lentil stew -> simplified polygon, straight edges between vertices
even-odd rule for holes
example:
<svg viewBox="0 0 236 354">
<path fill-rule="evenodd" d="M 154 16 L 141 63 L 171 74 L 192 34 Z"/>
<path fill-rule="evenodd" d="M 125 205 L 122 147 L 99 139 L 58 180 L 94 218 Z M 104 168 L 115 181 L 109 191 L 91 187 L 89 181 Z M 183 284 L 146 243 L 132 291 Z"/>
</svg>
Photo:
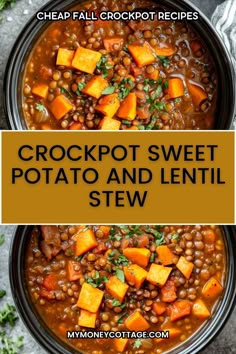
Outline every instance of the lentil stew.
<svg viewBox="0 0 236 354">
<path fill-rule="evenodd" d="M 220 226 L 153 226 L 149 225 L 117 226 L 48 226 L 34 227 L 28 245 L 26 260 L 26 281 L 32 301 L 38 312 L 48 326 L 55 334 L 81 352 L 94 354 L 117 353 L 142 354 L 142 353 L 157 354 L 165 352 L 182 343 L 197 331 L 206 320 L 210 319 L 217 303 L 224 293 L 226 259 L 223 235 Z M 66 331 L 81 331 L 82 330 L 118 331 L 169 331 L 169 339 L 97 339 L 93 340 L 83 339 L 66 339 Z"/>
<path fill-rule="evenodd" d="M 77 21 L 67 20 L 50 24 L 33 49 L 25 69 L 22 98 L 24 115 L 29 129 L 67 129 L 72 130 L 95 129 L 110 130 L 195 129 L 213 129 L 217 95 L 217 77 L 212 58 L 203 41 L 193 29 L 189 23 L 181 21 L 104 21 Z M 116 2 L 109 0 L 87 1 L 77 6 L 74 10 L 99 12 L 108 10 L 115 11 L 134 10 L 138 8 L 150 8 L 157 5 L 151 1 L 138 1 L 123 0 Z"/>
</svg>

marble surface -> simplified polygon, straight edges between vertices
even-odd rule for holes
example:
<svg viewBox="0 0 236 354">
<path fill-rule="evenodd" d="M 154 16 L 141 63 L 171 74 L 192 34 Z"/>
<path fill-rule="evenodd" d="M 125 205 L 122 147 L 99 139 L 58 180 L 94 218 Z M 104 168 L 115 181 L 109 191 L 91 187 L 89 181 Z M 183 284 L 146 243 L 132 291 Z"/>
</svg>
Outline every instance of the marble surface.
<svg viewBox="0 0 236 354">
<path fill-rule="evenodd" d="M 0 13 L 2 19 L 0 25 L 0 128 L 7 128 L 4 115 L 2 108 L 2 84 L 4 69 L 11 48 L 19 32 L 23 27 L 26 22 L 46 1 L 44 0 L 18 0 L 13 8 Z M 236 338 L 235 334 L 236 324 L 236 309 L 230 319 L 221 333 L 211 344 L 208 348 L 203 351 L 202 354 L 230 354 L 236 353 Z M 0 301 L 0 308 L 6 303 L 13 303 L 9 284 L 8 269 L 8 261 L 9 249 L 12 236 L 15 226 L 0 226 L 0 234 L 4 234 L 6 239 L 5 243 L 0 249 L 0 288 L 7 290 L 7 296 Z M 20 335 L 24 335 L 24 347 L 21 354 L 45 354 L 45 350 L 41 349 L 28 332 L 21 320 L 18 320 L 15 328 L 10 332 L 13 338 Z M 214 9 L 222 0 L 192 0 L 193 3 L 200 7 L 205 14 L 210 17 Z"/>
</svg>

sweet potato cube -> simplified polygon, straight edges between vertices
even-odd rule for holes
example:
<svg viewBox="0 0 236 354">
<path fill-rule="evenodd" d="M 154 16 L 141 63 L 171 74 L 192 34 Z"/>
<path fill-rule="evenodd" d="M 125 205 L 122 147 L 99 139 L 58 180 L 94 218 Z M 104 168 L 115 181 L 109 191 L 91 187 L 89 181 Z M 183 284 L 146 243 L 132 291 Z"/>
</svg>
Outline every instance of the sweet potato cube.
<svg viewBox="0 0 236 354">
<path fill-rule="evenodd" d="M 121 353 L 125 351 L 128 345 L 129 339 L 127 338 L 115 338 L 113 341 L 114 345 L 114 349 L 115 348 L 117 352 Z"/>
<path fill-rule="evenodd" d="M 155 60 L 155 56 L 153 50 L 149 44 L 150 43 L 145 42 L 143 45 L 135 44 L 128 45 L 128 49 L 135 61 L 138 67 L 142 67 L 150 64 L 154 62 Z"/>
<path fill-rule="evenodd" d="M 171 56 L 176 52 L 176 48 L 170 47 L 160 47 L 156 46 L 155 48 L 155 52 L 157 56 L 164 56 L 166 57 Z"/>
<path fill-rule="evenodd" d="M 178 78 L 170 78 L 168 82 L 168 90 L 169 98 L 171 99 L 180 97 L 184 95 L 184 85 L 182 79 Z"/>
<path fill-rule="evenodd" d="M 205 304 L 201 299 L 197 299 L 194 303 L 192 309 L 192 314 L 201 319 L 206 319 L 210 317 L 210 312 Z"/>
<path fill-rule="evenodd" d="M 213 299 L 220 295 L 223 290 L 223 288 L 219 281 L 214 277 L 211 277 L 204 286 L 202 290 L 202 292 L 203 296 L 209 299 Z"/>
<path fill-rule="evenodd" d="M 171 267 L 167 267 L 153 263 L 152 263 L 147 276 L 147 280 L 154 285 L 159 285 L 161 288 L 165 284 L 172 270 L 172 268 Z"/>
<path fill-rule="evenodd" d="M 183 256 L 182 255 L 179 259 L 177 264 L 176 265 L 176 266 L 181 273 L 188 279 L 190 278 L 192 271 L 194 267 L 194 264 L 191 262 L 187 261 L 185 257 Z"/>
<path fill-rule="evenodd" d="M 145 267 L 148 265 L 150 256 L 150 250 L 146 248 L 126 248 L 124 249 L 123 250 L 123 255 L 130 260 L 130 261 L 143 267 Z"/>
<path fill-rule="evenodd" d="M 97 312 L 101 304 L 103 297 L 104 293 L 102 290 L 95 288 L 91 285 L 87 283 L 83 283 L 79 296 L 78 303 L 77 301 L 77 306 L 82 309 L 86 310 L 90 312 L 95 313 Z"/>
<path fill-rule="evenodd" d="M 80 47 L 78 47 L 75 53 L 74 57 L 72 61 L 72 67 L 83 72 L 90 73 L 88 74 L 93 74 L 97 64 L 102 56 L 101 53 L 86 48 Z"/>
<path fill-rule="evenodd" d="M 99 98 L 100 98 L 104 89 L 109 86 L 109 85 L 106 79 L 99 75 L 100 76 L 95 76 L 91 78 L 82 91 L 84 93 L 98 99 Z"/>
<path fill-rule="evenodd" d="M 72 60 L 74 56 L 75 52 L 73 50 L 69 50 L 65 48 L 59 48 L 57 56 L 56 65 L 60 66 L 71 67 L 72 65 Z"/>
<path fill-rule="evenodd" d="M 88 229 L 84 231 L 80 231 L 76 236 L 75 255 L 75 256 L 79 256 L 83 254 L 93 248 L 97 246 L 97 242 L 93 232 L 91 229 Z"/>
<path fill-rule="evenodd" d="M 32 93 L 42 98 L 46 98 L 47 97 L 49 88 L 47 84 L 35 84 L 32 89 Z"/>
<path fill-rule="evenodd" d="M 168 246 L 166 245 L 161 245 L 156 248 L 156 252 L 158 256 L 158 259 L 161 261 L 162 265 L 169 265 L 173 264 L 173 260 L 175 256 Z"/>
<path fill-rule="evenodd" d="M 167 307 L 165 306 L 167 305 L 161 302 L 154 302 L 152 306 L 153 311 L 159 316 L 163 314 L 166 310 Z"/>
<path fill-rule="evenodd" d="M 125 277 L 128 283 L 133 285 L 138 289 L 140 289 L 147 276 L 148 272 L 136 264 L 133 264 L 127 267 L 124 267 L 124 271 Z"/>
<path fill-rule="evenodd" d="M 79 326 L 91 328 L 95 328 L 95 325 L 97 317 L 97 313 L 92 313 L 88 311 L 82 309 L 80 312 L 78 324 L 79 324 Z"/>
<path fill-rule="evenodd" d="M 120 102 L 118 98 L 118 94 L 114 93 L 115 94 L 110 94 L 105 96 L 100 99 L 99 104 L 94 108 L 98 111 L 111 118 L 113 117 L 119 108 L 120 106 Z"/>
<path fill-rule="evenodd" d="M 122 49 L 124 40 L 120 37 L 110 37 L 108 38 L 104 38 L 103 41 L 104 46 L 107 52 L 113 52 Z M 117 47 L 114 47 L 115 46 Z"/>
<path fill-rule="evenodd" d="M 111 228 L 110 226 L 106 225 L 102 225 L 98 227 L 100 228 L 99 229 L 103 232 L 104 237 L 107 237 L 109 235 Z"/>
<path fill-rule="evenodd" d="M 182 333 L 180 329 L 176 328 L 172 327 L 174 328 L 167 328 L 162 330 L 167 331 L 169 332 L 169 336 L 168 340 L 167 338 L 162 338 L 154 339 L 155 343 L 159 343 L 161 342 L 179 337 Z"/>
<path fill-rule="evenodd" d="M 118 299 L 121 304 L 123 300 L 129 287 L 126 283 L 123 283 L 117 276 L 113 276 L 106 282 L 105 287 L 106 285 L 106 291 L 110 294 L 115 298 Z"/>
<path fill-rule="evenodd" d="M 134 120 L 136 116 L 136 111 L 137 101 L 136 94 L 134 93 L 129 93 L 128 95 L 121 104 L 121 105 L 117 113 L 117 115 L 119 118 L 123 118 L 129 120 Z"/>
<path fill-rule="evenodd" d="M 170 306 L 170 320 L 174 322 L 175 321 L 180 319 L 186 316 L 190 315 L 191 311 L 191 306 L 189 302 L 185 300 L 177 300 L 171 305 Z"/>
<path fill-rule="evenodd" d="M 52 101 L 50 105 L 50 109 L 56 119 L 60 119 L 68 113 L 73 109 L 73 106 L 69 100 L 63 95 L 59 95 Z"/>
<path fill-rule="evenodd" d="M 57 280 L 55 274 L 52 273 L 47 275 L 46 276 L 43 281 L 43 285 L 48 291 L 55 290 L 56 290 L 57 286 Z"/>
<path fill-rule="evenodd" d="M 125 326 L 131 331 L 143 331 L 147 330 L 150 326 L 149 324 L 139 311 L 136 311 L 130 315 L 125 321 Z"/>
<path fill-rule="evenodd" d="M 99 125 L 101 131 L 102 130 L 119 130 L 120 128 L 121 122 L 118 121 L 118 120 L 105 116 L 107 117 L 104 117 L 101 121 Z"/>
<path fill-rule="evenodd" d="M 79 263 L 75 261 L 68 261 L 68 277 L 69 281 L 75 281 L 81 278 L 82 276 L 82 271 Z"/>
<path fill-rule="evenodd" d="M 177 299 L 176 288 L 174 280 L 170 279 L 168 279 L 164 286 L 161 289 L 161 298 L 163 302 L 165 302 L 169 303 L 175 301 Z"/>
<path fill-rule="evenodd" d="M 199 107 L 202 102 L 207 99 L 208 99 L 208 95 L 207 94 L 204 90 L 204 89 L 197 85 L 193 84 L 189 82 L 188 81 L 187 86 L 188 90 L 193 102 L 195 106 Z"/>
</svg>

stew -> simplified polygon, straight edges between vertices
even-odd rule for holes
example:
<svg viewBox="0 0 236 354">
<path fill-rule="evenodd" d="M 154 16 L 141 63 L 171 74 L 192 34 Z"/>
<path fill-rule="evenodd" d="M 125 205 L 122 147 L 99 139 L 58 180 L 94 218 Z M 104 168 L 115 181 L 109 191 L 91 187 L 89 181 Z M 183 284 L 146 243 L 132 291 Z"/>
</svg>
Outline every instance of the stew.
<svg viewBox="0 0 236 354">
<path fill-rule="evenodd" d="M 83 353 L 100 354 L 106 353 L 153 354 L 163 353 L 183 342 L 198 330 L 204 322 L 211 318 L 216 304 L 222 296 L 224 287 L 225 257 L 225 248 L 221 229 L 217 226 L 152 226 L 148 225 L 116 226 L 80 226 L 48 226 L 34 227 L 28 246 L 26 258 L 26 280 L 33 304 L 47 325 L 59 337 Z M 139 339 L 67 339 L 67 331 L 83 331 L 81 330 L 118 331 L 169 331 L 169 338 Z"/>
<path fill-rule="evenodd" d="M 43 34 L 33 49 L 26 66 L 23 83 L 22 103 L 25 119 L 29 129 L 41 129 L 45 130 L 56 129 L 82 130 L 86 129 L 117 130 L 151 130 L 155 129 L 174 130 L 213 129 L 216 105 L 217 79 L 213 60 L 204 43 L 189 22 L 148 20 L 144 21 L 75 21 L 69 19 L 65 21 L 52 22 Z M 137 0 L 133 2 L 125 0 L 117 2 L 109 0 L 87 1 L 77 6 L 74 10 L 94 11 L 97 15 L 102 11 L 119 11 L 152 8 L 157 6 L 154 2 Z"/>
</svg>

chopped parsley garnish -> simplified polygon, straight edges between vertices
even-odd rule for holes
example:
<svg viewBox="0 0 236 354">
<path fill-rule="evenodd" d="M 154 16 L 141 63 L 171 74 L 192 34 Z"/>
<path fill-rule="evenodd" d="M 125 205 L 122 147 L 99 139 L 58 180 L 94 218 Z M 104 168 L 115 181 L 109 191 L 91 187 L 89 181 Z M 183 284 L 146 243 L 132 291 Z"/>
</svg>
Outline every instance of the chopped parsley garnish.
<svg viewBox="0 0 236 354">
<path fill-rule="evenodd" d="M 61 88 L 61 93 L 66 94 L 69 99 L 70 97 L 71 99 L 72 95 L 66 88 L 62 87 Z"/>
<path fill-rule="evenodd" d="M 122 124 L 129 125 L 130 126 L 132 124 L 131 121 L 126 120 L 122 120 Z"/>
<path fill-rule="evenodd" d="M 119 280 L 123 283 L 125 282 L 125 278 L 123 270 L 122 270 L 118 268 L 116 270 L 116 275 Z"/>
<path fill-rule="evenodd" d="M 123 51 L 126 51 L 124 52 L 129 53 L 128 46 L 126 45 L 124 46 L 123 47 Z"/>
<path fill-rule="evenodd" d="M 169 85 L 169 79 L 166 79 L 163 83 L 163 87 L 164 89 L 168 89 Z"/>
<path fill-rule="evenodd" d="M 86 282 L 94 287 L 98 287 L 99 286 L 103 283 L 107 282 L 108 280 L 109 279 L 105 276 L 100 276 L 98 271 L 96 271 L 95 275 L 92 279 L 92 277 L 88 277 L 86 280 Z"/>
<path fill-rule="evenodd" d="M 4 297 L 6 295 L 6 291 L 5 290 L 1 290 L 0 288 L 0 299 Z"/>
<path fill-rule="evenodd" d="M 142 341 L 139 339 L 135 340 L 135 341 L 133 345 L 133 348 L 139 349 L 142 345 Z"/>
<path fill-rule="evenodd" d="M 159 58 L 161 62 L 161 64 L 164 66 L 162 67 L 167 67 L 169 65 L 170 61 L 167 57 L 163 56 L 159 56 Z"/>
<path fill-rule="evenodd" d="M 126 306 L 125 302 L 124 304 L 121 304 L 119 300 L 115 299 L 113 299 L 112 306 L 117 307 L 121 307 L 122 309 L 126 307 Z"/>
<path fill-rule="evenodd" d="M 134 86 L 134 85 L 133 81 L 129 78 L 123 78 L 118 87 L 119 91 L 118 96 L 120 99 L 125 99 L 123 98 L 127 97 L 131 90 Z M 128 84 L 129 86 L 129 87 L 127 86 Z"/>
<path fill-rule="evenodd" d="M 108 70 L 112 68 L 114 66 L 107 64 L 107 59 L 105 55 L 101 55 L 103 56 L 101 58 L 97 64 L 97 68 L 99 72 L 102 76 L 104 78 L 108 76 Z"/>
<path fill-rule="evenodd" d="M 165 240 L 164 234 L 159 230 L 155 230 L 151 228 L 147 228 L 146 227 L 145 232 L 152 234 L 155 238 L 155 244 L 158 245 L 156 246 L 161 245 L 166 243 Z"/>
<path fill-rule="evenodd" d="M 10 5 L 11 5 L 17 1 L 15 0 L 0 0 L 0 11 L 4 10 L 6 8 Z"/>
<path fill-rule="evenodd" d="M 44 111 L 45 108 L 43 104 L 39 103 L 36 103 L 35 107 L 36 105 L 36 110 L 38 110 L 40 112 Z"/>
<path fill-rule="evenodd" d="M 102 93 L 104 95 L 106 95 L 114 93 L 114 92 L 116 88 L 115 86 L 109 86 L 103 90 Z"/>
<path fill-rule="evenodd" d="M 12 328 L 14 326 L 16 321 L 19 318 L 16 315 L 16 308 L 14 306 L 7 304 L 0 312 L 0 325 L 4 325 L 8 323 Z"/>
<path fill-rule="evenodd" d="M 19 348 L 20 350 L 23 346 L 23 341 L 24 337 L 22 336 L 17 337 L 16 339 L 12 339 L 12 338 L 7 336 L 5 331 L 1 331 L 3 332 L 0 332 L 0 342 L 2 345 L 0 349 L 0 354 L 15 354 L 19 353 Z"/>
<path fill-rule="evenodd" d="M 179 238 L 179 234 L 175 233 L 176 234 L 172 234 L 171 237 L 173 239 L 178 239 Z"/>
<path fill-rule="evenodd" d="M 128 313 L 126 312 L 122 314 L 118 320 L 117 323 L 120 324 L 124 322 L 124 317 L 128 316 Z"/>
<path fill-rule="evenodd" d="M 82 91 L 86 84 L 82 82 L 78 82 L 78 90 L 77 88 L 76 93 L 78 96 L 81 95 L 81 91 Z"/>
<path fill-rule="evenodd" d="M 151 263 L 154 262 L 155 258 L 155 254 L 153 252 L 150 256 L 149 262 Z"/>
</svg>

